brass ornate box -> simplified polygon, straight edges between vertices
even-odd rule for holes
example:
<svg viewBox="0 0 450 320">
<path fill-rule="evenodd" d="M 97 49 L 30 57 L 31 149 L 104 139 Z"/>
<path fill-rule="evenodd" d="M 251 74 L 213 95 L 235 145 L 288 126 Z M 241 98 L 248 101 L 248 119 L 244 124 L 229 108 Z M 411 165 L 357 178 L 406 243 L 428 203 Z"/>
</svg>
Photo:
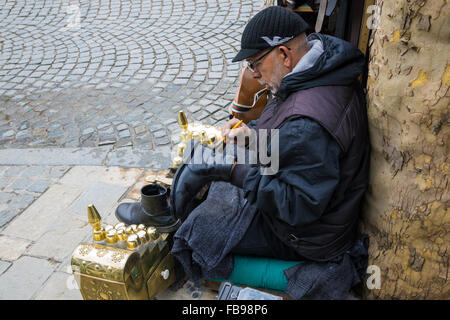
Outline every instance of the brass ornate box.
<svg viewBox="0 0 450 320">
<path fill-rule="evenodd" d="M 140 261 L 140 254 L 137 252 L 95 244 L 81 243 L 74 251 L 71 262 L 73 271 L 84 300 L 99 300 L 144 299 L 148 299 L 147 289 Z"/>
<path fill-rule="evenodd" d="M 93 205 L 88 205 L 88 212 L 89 221 L 93 227 L 93 243 L 82 243 L 74 250 L 71 260 L 72 270 L 83 298 L 87 300 L 144 300 L 153 299 L 159 293 L 166 289 L 175 281 L 173 257 L 169 253 L 170 249 L 166 240 L 168 235 L 158 233 L 155 228 L 135 225 L 128 226 L 120 222 L 115 227 L 111 226 L 101 227 L 101 217 Z"/>
</svg>

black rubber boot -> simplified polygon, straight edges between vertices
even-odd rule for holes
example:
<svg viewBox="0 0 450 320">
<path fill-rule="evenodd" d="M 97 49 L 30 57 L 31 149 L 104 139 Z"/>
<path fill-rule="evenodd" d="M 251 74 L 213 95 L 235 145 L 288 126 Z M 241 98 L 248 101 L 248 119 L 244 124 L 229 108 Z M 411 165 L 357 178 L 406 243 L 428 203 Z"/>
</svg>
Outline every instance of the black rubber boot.
<svg viewBox="0 0 450 320">
<path fill-rule="evenodd" d="M 181 223 L 179 219 L 175 219 L 171 214 L 167 199 L 167 190 L 164 186 L 157 184 L 150 184 L 145 186 L 141 190 L 141 201 L 134 203 L 123 203 L 118 206 L 115 212 L 116 217 L 119 221 L 129 225 L 132 224 L 143 224 L 146 226 L 154 226 L 159 232 L 166 233 L 175 231 Z"/>
</svg>

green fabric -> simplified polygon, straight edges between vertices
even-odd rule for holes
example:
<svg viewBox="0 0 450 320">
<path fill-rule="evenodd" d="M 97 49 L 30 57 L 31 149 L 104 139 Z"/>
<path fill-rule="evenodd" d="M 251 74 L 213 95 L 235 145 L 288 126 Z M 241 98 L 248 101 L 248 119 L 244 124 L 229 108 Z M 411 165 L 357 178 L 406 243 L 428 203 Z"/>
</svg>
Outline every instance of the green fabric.
<svg viewBox="0 0 450 320">
<path fill-rule="evenodd" d="M 287 280 L 283 271 L 302 262 L 300 261 L 289 261 L 260 257 L 242 256 L 234 255 L 234 268 L 232 274 L 227 280 L 235 284 L 239 284 L 257 288 L 273 290 L 283 292 L 287 284 Z M 225 279 L 210 279 L 216 281 L 225 281 Z"/>
</svg>

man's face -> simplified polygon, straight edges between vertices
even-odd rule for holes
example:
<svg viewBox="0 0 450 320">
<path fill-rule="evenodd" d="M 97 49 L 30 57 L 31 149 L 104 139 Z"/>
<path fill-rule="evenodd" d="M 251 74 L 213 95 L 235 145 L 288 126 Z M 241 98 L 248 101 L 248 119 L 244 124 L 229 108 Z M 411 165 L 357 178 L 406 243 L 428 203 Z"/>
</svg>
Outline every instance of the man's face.
<svg viewBox="0 0 450 320">
<path fill-rule="evenodd" d="M 279 52 L 278 47 L 273 47 L 275 48 L 267 49 L 247 59 L 247 64 L 252 64 L 253 70 L 250 69 L 252 76 L 258 80 L 258 82 L 262 84 L 274 94 L 277 92 L 283 78 L 286 73 L 283 67 L 282 63 L 277 55 Z"/>
</svg>

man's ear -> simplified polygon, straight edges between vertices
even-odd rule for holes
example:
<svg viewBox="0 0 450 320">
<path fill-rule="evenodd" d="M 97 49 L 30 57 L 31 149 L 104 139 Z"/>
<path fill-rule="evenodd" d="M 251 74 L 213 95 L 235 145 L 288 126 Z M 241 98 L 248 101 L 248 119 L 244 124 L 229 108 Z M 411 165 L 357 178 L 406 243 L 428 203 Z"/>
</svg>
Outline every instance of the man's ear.
<svg viewBox="0 0 450 320">
<path fill-rule="evenodd" d="M 293 66 L 293 57 L 291 49 L 285 46 L 280 46 L 279 49 L 283 57 L 283 65 L 288 68 L 292 70 Z"/>
</svg>

